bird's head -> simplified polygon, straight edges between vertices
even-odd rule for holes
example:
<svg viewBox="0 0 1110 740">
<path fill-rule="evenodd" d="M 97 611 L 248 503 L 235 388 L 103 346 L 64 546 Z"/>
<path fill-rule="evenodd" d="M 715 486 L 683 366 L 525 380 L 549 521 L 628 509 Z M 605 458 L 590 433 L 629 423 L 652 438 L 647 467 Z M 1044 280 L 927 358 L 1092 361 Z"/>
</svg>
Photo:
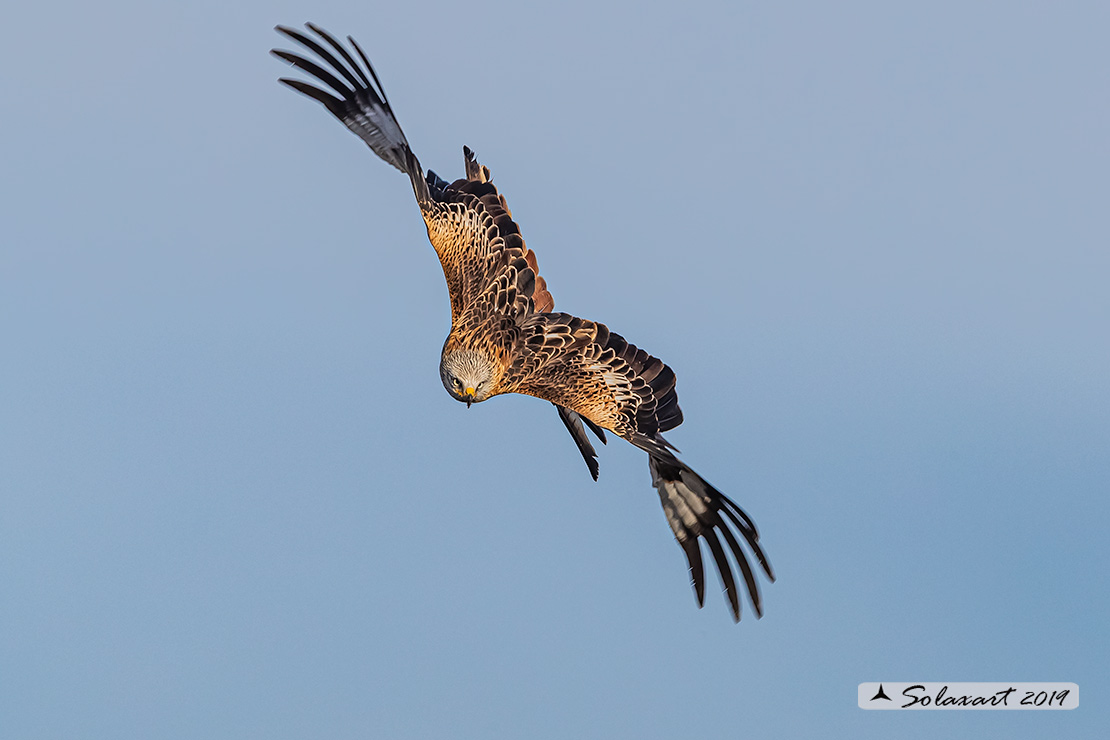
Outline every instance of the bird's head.
<svg viewBox="0 0 1110 740">
<path fill-rule="evenodd" d="M 441 361 L 441 379 L 446 389 L 455 399 L 467 403 L 468 407 L 473 403 L 480 402 L 490 397 L 493 390 L 496 368 L 492 360 L 484 354 L 473 350 L 460 350 L 444 354 Z"/>
</svg>

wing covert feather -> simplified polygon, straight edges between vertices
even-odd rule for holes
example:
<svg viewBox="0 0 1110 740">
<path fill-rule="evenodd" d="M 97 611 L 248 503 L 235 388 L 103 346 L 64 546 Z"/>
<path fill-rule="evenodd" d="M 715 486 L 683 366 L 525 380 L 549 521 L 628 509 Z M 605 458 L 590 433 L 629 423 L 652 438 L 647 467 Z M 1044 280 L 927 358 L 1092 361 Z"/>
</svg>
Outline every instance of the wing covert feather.
<svg viewBox="0 0 1110 740">
<path fill-rule="evenodd" d="M 503 197 L 489 179 L 489 169 L 476 164 L 471 150 L 465 149 L 467 172 L 478 179 L 461 179 L 447 185 L 429 175 L 432 199 L 421 207 L 429 239 L 441 262 L 451 300 L 453 324 L 457 324 L 466 308 L 495 282 L 508 266 L 523 258 L 531 277 L 528 287 L 520 286 L 533 303 L 532 311 L 545 312 L 553 309 L 553 300 L 543 278 L 539 276 L 535 253 L 528 249 Z"/>
<path fill-rule="evenodd" d="M 680 424 L 683 417 L 678 403 L 673 371 L 658 359 L 631 344 L 602 324 L 559 313 L 532 315 L 522 327 L 505 390 L 539 397 L 575 412 L 594 424 L 626 438 L 653 437 Z"/>
</svg>

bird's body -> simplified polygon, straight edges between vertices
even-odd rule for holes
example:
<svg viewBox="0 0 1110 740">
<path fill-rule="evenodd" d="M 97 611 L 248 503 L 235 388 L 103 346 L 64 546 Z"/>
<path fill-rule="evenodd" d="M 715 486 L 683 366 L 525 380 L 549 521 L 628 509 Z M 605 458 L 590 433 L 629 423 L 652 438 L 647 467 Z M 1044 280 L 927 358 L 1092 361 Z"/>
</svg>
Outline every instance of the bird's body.
<svg viewBox="0 0 1110 740">
<path fill-rule="evenodd" d="M 704 538 L 716 562 L 736 620 L 740 613 L 736 584 L 719 537 L 725 541 L 743 575 L 758 616 L 762 612 L 757 582 L 730 525 L 738 530 L 768 577 L 774 580 L 751 520 L 733 503 L 676 458 L 662 434 L 682 422 L 673 371 L 660 360 L 635 347 L 602 324 L 554 311 L 554 301 L 538 269 L 535 254 L 527 248 L 506 202 L 490 180 L 490 172 L 464 147 L 465 177 L 449 183 L 421 167 L 404 136 L 369 60 L 351 37 L 347 37 L 363 64 L 359 65 L 345 47 L 319 27 L 307 25 L 324 42 L 285 26 L 276 29 L 316 54 L 332 71 L 300 55 L 275 49 L 274 54 L 302 69 L 332 89 L 325 91 L 294 78 L 280 81 L 322 103 L 385 161 L 408 175 L 431 242 L 440 260 L 451 300 L 451 331 L 444 344 L 439 374 L 449 395 L 470 405 L 507 392 L 530 395 L 553 403 L 596 480 L 596 453 L 584 430 L 587 426 L 604 444 L 606 429 L 648 452 L 653 481 L 670 524 L 687 557 L 700 606 L 704 597 L 704 575 L 698 539 Z"/>
</svg>

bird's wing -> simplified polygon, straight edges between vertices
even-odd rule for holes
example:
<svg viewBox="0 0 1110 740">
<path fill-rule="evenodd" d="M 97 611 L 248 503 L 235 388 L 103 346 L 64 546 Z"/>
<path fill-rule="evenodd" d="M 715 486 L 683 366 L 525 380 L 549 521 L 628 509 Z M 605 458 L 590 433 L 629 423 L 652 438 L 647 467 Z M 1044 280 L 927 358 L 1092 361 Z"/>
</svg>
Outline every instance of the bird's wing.
<svg viewBox="0 0 1110 740">
<path fill-rule="evenodd" d="M 649 450 L 649 468 L 667 520 L 686 557 L 699 608 L 704 604 L 705 576 L 699 540 L 705 541 L 715 562 L 735 621 L 740 621 L 740 602 L 738 589 L 722 541 L 728 548 L 743 578 L 757 618 L 762 616 L 762 601 L 756 578 L 745 552 L 733 531 L 738 532 L 770 581 L 774 582 L 774 574 L 759 542 L 759 533 L 749 516 L 732 501 L 670 453 L 658 454 Z"/>
<path fill-rule="evenodd" d="M 314 77 L 331 91 L 288 77 L 279 81 L 321 103 L 385 161 L 408 175 L 427 227 L 429 238 L 441 261 L 451 297 L 453 326 L 471 324 L 492 333 L 510 362 L 500 391 L 533 395 L 553 402 L 596 480 L 596 453 L 584 430 L 587 426 L 604 442 L 602 428 L 609 429 L 648 452 L 651 473 L 669 523 L 687 557 L 699 606 L 704 600 L 704 572 L 699 541 L 704 538 L 714 558 L 736 619 L 740 614 L 736 586 L 722 542 L 728 546 L 741 571 L 758 614 L 762 610 L 754 575 L 730 526 L 739 532 L 769 578 L 774 577 L 758 542 L 758 532 L 742 510 L 675 457 L 661 433 L 681 424 L 673 370 L 600 324 L 552 312 L 554 303 L 503 197 L 491 183 L 488 169 L 478 164 L 472 152 L 464 147 L 465 178 L 449 184 L 422 168 L 403 134 L 374 69 L 354 39 L 346 37 L 362 64 L 336 39 L 312 23 L 306 26 L 317 38 L 280 25 L 276 30 L 311 51 L 322 64 L 292 52 L 275 50 L 271 53 Z M 501 322 L 484 321 L 492 316 Z"/>
<path fill-rule="evenodd" d="M 469 177 L 446 185 L 429 172 L 428 182 L 433 198 L 431 202 L 421 206 L 429 238 L 442 264 L 451 299 L 453 324 L 458 322 L 464 311 L 493 286 L 509 266 L 522 259 L 532 276 L 529 287 L 518 281 L 521 293 L 532 300 L 532 312 L 547 312 L 553 310 L 553 299 L 538 271 L 535 253 L 527 248 L 505 200 L 489 179 L 489 170 L 477 164 L 471 151 L 464 147 L 464 157 Z"/>
<path fill-rule="evenodd" d="M 683 421 L 675 389 L 675 375 L 667 365 L 607 329 L 604 325 L 560 313 L 530 316 L 522 330 L 506 389 L 543 398 L 595 425 L 608 429 L 648 452 L 651 472 L 666 518 L 686 556 L 699 605 L 704 604 L 705 576 L 699 541 L 704 540 L 716 564 L 735 619 L 740 617 L 739 592 L 727 552 L 731 552 L 746 586 L 757 615 L 762 613 L 761 597 L 751 565 L 737 536 L 737 532 L 771 581 L 774 577 L 761 547 L 755 526 L 743 511 L 674 455 L 674 449 L 661 435 Z M 576 428 L 564 417 L 589 465 L 593 450 L 580 426 Z"/>
<path fill-rule="evenodd" d="M 360 66 L 345 47 L 326 31 L 309 22 L 306 27 L 318 36 L 322 43 L 309 35 L 285 26 L 278 26 L 274 29 L 312 52 L 327 66 L 295 53 L 278 49 L 271 50 L 272 54 L 311 75 L 330 88 L 330 92 L 293 78 L 280 78 L 280 82 L 320 102 L 373 150 L 380 158 L 411 177 L 418 200 L 427 196 L 427 188 L 421 186 L 423 175 L 418 166 L 412 168 L 411 150 L 397 121 L 380 82 L 368 59 L 354 39 L 348 37 L 349 42 L 365 66 Z M 341 63 L 336 54 L 347 63 Z"/>
<path fill-rule="evenodd" d="M 471 303 L 486 292 L 510 266 L 522 259 L 533 278 L 518 281 L 517 290 L 532 302 L 532 311 L 543 312 L 553 310 L 553 300 L 538 272 L 535 255 L 526 247 L 504 198 L 491 183 L 488 168 L 479 165 L 470 149 L 463 147 L 466 177 L 448 184 L 430 171 L 425 174 L 411 149 L 389 103 L 382 86 L 366 55 L 352 38 L 347 39 L 362 64 L 334 37 L 312 23 L 306 27 L 319 38 L 281 25 L 276 30 L 314 53 L 317 62 L 293 52 L 275 49 L 271 53 L 315 78 L 331 90 L 325 90 L 297 79 L 282 78 L 280 82 L 320 102 L 387 163 L 408 174 L 432 244 L 440 258 L 450 294 L 453 322 L 457 322 Z"/>
<path fill-rule="evenodd" d="M 682 418 L 675 389 L 675 374 L 662 361 L 635 347 L 602 324 L 559 313 L 533 314 L 523 324 L 503 386 L 504 391 L 537 396 L 576 413 L 592 424 L 611 431 L 631 441 L 655 439 L 659 433 L 680 425 Z"/>
</svg>

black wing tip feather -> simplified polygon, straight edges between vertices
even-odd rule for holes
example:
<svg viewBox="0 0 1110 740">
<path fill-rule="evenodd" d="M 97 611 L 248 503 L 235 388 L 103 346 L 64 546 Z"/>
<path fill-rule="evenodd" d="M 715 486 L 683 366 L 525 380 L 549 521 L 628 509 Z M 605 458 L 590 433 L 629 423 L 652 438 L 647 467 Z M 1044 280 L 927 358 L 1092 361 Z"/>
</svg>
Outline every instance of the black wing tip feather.
<svg viewBox="0 0 1110 740">
<path fill-rule="evenodd" d="M 278 78 L 278 82 L 285 85 L 294 90 L 321 103 L 331 112 L 338 117 L 343 113 L 343 101 L 331 94 L 321 89 L 297 79 L 296 78 Z"/>
<path fill-rule="evenodd" d="M 733 619 L 737 623 L 741 618 L 740 592 L 727 553 L 731 553 L 742 578 L 757 619 L 763 617 L 763 605 L 759 585 L 746 554 L 732 528 L 740 534 L 771 583 L 776 579 L 759 542 L 759 534 L 751 520 L 735 503 L 722 494 L 664 448 L 648 449 L 649 445 L 637 444 L 648 451 L 653 481 L 664 503 L 664 510 L 687 559 L 692 583 L 699 608 L 704 605 L 705 575 L 700 542 L 704 540 L 717 568 Z M 690 526 L 682 518 L 681 507 L 689 507 L 688 511 L 695 512 L 696 521 Z M 673 498 L 668 498 L 667 484 L 673 484 Z M 691 495 L 698 504 L 698 508 L 690 507 Z"/>
<path fill-rule="evenodd" d="M 308 56 L 281 49 L 271 49 L 272 55 L 304 72 L 323 85 L 323 89 L 299 80 L 281 78 L 283 84 L 321 103 L 366 143 L 380 158 L 409 175 L 418 199 L 422 202 L 427 198 L 427 189 L 422 182 L 423 176 L 385 94 L 385 90 L 368 58 L 352 37 L 347 38 L 362 64 L 333 36 L 316 24 L 306 22 L 305 27 L 320 39 L 288 26 L 277 25 L 274 30 L 308 50 Z"/>
<path fill-rule="evenodd" d="M 629 366 L 633 374 L 644 381 L 644 386 L 634 391 L 641 399 L 635 411 L 635 429 L 643 435 L 653 436 L 660 432 L 669 431 L 682 423 L 683 417 L 678 400 L 676 388 L 676 376 L 672 369 L 660 360 L 632 344 L 619 334 L 599 324 L 599 329 L 604 329 L 604 336 L 599 331 L 598 343 Z"/>
<path fill-rule="evenodd" d="M 279 26 L 274 29 L 291 39 L 310 51 L 320 59 L 324 61 L 344 78 L 354 91 L 370 86 L 369 80 L 344 48 L 340 45 L 325 31 L 306 22 L 305 27 L 310 31 L 315 33 L 337 52 L 348 64 L 339 61 L 334 54 L 310 36 L 291 28 Z M 358 74 L 358 78 L 351 72 L 352 68 Z"/>
</svg>

